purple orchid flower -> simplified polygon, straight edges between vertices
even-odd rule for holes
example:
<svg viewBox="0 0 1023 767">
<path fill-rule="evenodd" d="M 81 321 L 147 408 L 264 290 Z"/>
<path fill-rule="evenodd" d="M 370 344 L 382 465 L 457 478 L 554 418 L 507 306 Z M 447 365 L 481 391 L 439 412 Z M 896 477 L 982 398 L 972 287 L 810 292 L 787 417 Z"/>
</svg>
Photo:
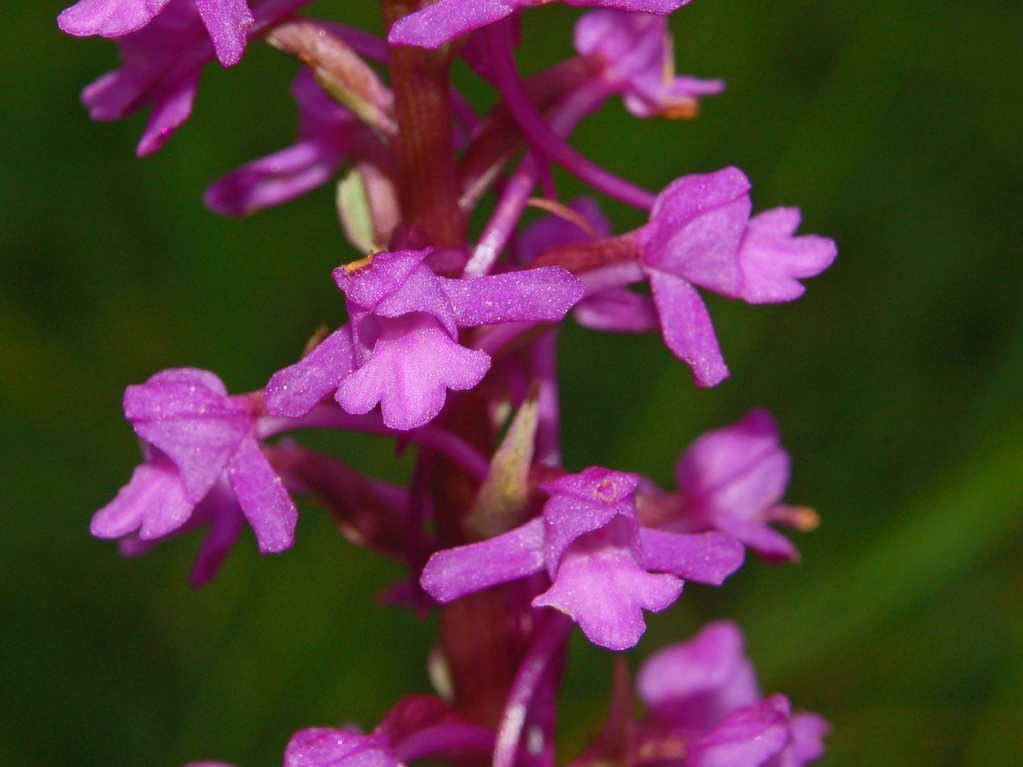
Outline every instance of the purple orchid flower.
<svg viewBox="0 0 1023 767">
<path fill-rule="evenodd" d="M 626 108 L 635 116 L 645 118 L 657 116 L 676 117 L 693 117 L 696 111 L 699 97 L 721 93 L 725 87 L 722 80 L 703 80 L 688 76 L 675 76 L 667 19 L 663 16 L 608 10 L 596 10 L 583 15 L 575 26 L 575 47 L 583 56 L 596 56 L 607 63 L 601 76 L 609 91 L 623 94 Z"/>
<path fill-rule="evenodd" d="M 722 621 L 707 625 L 691 640 L 661 649 L 644 662 L 637 676 L 637 691 L 652 717 L 640 726 L 638 748 L 654 754 L 659 743 L 678 742 L 668 751 L 685 753 L 680 767 L 717 767 L 721 765 L 742 765 L 750 767 L 800 767 L 819 758 L 823 752 L 822 740 L 830 729 L 823 717 L 810 713 L 792 714 L 789 699 L 779 694 L 762 699 L 752 665 L 744 653 L 742 633 L 732 622 Z"/>
<path fill-rule="evenodd" d="M 780 434 L 775 420 L 766 410 L 754 409 L 735 424 L 703 434 L 687 448 L 675 468 L 677 494 L 663 494 L 656 490 L 642 496 L 640 516 L 643 523 L 659 528 L 683 532 L 714 529 L 726 532 L 770 561 L 799 560 L 799 554 L 789 540 L 769 526 L 771 522 L 809 530 L 816 524 L 817 515 L 809 508 L 788 506 L 781 503 L 790 476 L 790 457 L 780 444 Z"/>
<path fill-rule="evenodd" d="M 93 120 L 106 121 L 121 119 L 151 103 L 152 111 L 136 151 L 140 157 L 156 152 L 190 116 L 203 67 L 215 57 L 214 47 L 193 0 L 171 0 L 162 6 L 162 11 L 143 27 L 119 37 L 118 42 L 122 63 L 119 69 L 106 73 L 82 90 L 82 100 Z M 254 24 L 248 27 L 248 34 L 253 34 L 296 10 L 310 0 L 267 0 L 254 8 Z"/>
<path fill-rule="evenodd" d="M 805 288 L 796 280 L 817 275 L 832 264 L 837 251 L 833 240 L 815 235 L 793 236 L 799 222 L 798 209 L 782 208 L 767 211 L 750 219 L 749 180 L 737 168 L 727 168 L 711 174 L 686 176 L 670 184 L 656 199 L 648 225 L 639 231 L 642 250 L 640 264 L 649 279 L 665 342 L 674 354 L 691 366 L 698 386 L 714 386 L 729 375 L 706 308 L 695 287 L 752 303 L 789 301 L 801 295 Z"/>
<path fill-rule="evenodd" d="M 208 521 L 212 527 L 193 574 L 193 583 L 202 583 L 212 577 L 241 530 L 243 518 L 253 528 L 261 553 L 277 553 L 292 546 L 297 516 L 296 506 L 263 451 L 255 432 L 257 403 L 247 396 L 228 396 L 221 379 L 208 371 L 184 368 L 164 371 L 150 378 L 145 384 L 127 387 L 124 399 L 124 413 L 145 445 L 147 460 L 136 469 L 130 482 L 92 518 L 91 533 L 100 538 L 126 538 L 125 554 L 141 553 L 156 541 L 175 532 Z"/>
<path fill-rule="evenodd" d="M 551 495 L 544 507 L 542 516 L 495 538 L 435 553 L 423 570 L 421 582 L 425 590 L 442 604 L 487 587 L 546 571 L 552 585 L 532 601 L 534 607 L 551 606 L 577 621 L 590 641 L 613 650 L 623 650 L 636 644 L 645 629 L 642 610 L 660 611 L 680 596 L 684 578 L 717 585 L 742 565 L 742 545 L 722 533 L 681 534 L 643 528 L 637 523 L 635 491 L 640 481 L 637 475 L 593 467 L 539 487 Z"/>
<path fill-rule="evenodd" d="M 204 202 L 211 210 L 225 215 L 239 216 L 284 203 L 328 182 L 333 178 L 349 150 L 353 131 L 359 124 L 352 114 L 327 96 L 307 69 L 302 69 L 290 89 L 299 106 L 298 139 L 295 145 L 247 164 L 216 181 L 205 191 Z"/>
<path fill-rule="evenodd" d="M 447 390 L 467 390 L 477 385 L 490 367 L 490 357 L 485 351 L 468 349 L 459 344 L 458 329 L 505 323 L 560 321 L 582 294 L 582 287 L 565 269 L 548 267 L 463 280 L 438 277 L 424 262 L 433 249 L 378 253 L 334 271 L 334 279 L 346 296 L 350 323 L 333 333 L 301 361 L 273 375 L 266 389 L 267 412 L 292 417 L 302 416 L 332 390 L 345 412 L 364 415 L 380 403 L 384 424 L 393 429 L 411 430 L 433 420 L 445 403 Z"/>
<path fill-rule="evenodd" d="M 402 44 L 433 48 L 437 48 L 464 34 L 506 18 L 520 8 L 541 5 L 550 0 L 438 0 L 438 1 L 400 19 L 394 24 L 388 36 L 388 42 L 394 45 Z M 690 0 L 565 0 L 567 4 L 575 6 L 612 8 L 623 11 L 668 15 L 685 4 Z"/>
<path fill-rule="evenodd" d="M 99 35 L 110 38 L 125 36 L 143 29 L 161 15 L 175 0 L 80 0 L 76 4 L 64 10 L 58 17 L 58 25 L 64 32 L 77 36 Z M 192 16 L 200 20 L 214 46 L 217 57 L 223 66 L 232 66 L 240 61 L 246 46 L 246 31 L 255 22 L 246 0 L 189 0 L 178 4 L 178 11 L 186 7 Z M 181 39 L 191 43 L 191 33 Z M 167 30 L 173 27 L 162 20 Z"/>
</svg>

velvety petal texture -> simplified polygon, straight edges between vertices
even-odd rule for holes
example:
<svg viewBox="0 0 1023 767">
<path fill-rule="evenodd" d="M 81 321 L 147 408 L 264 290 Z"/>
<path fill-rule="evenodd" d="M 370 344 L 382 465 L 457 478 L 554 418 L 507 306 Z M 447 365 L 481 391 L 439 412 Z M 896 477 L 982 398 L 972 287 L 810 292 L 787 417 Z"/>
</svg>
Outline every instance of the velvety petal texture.
<svg viewBox="0 0 1023 767">
<path fill-rule="evenodd" d="M 815 236 L 793 237 L 799 218 L 798 210 L 785 208 L 768 211 L 750 219 L 752 206 L 749 196 L 750 184 L 744 173 L 733 167 L 713 173 L 687 176 L 673 182 L 656 198 L 648 225 L 638 232 L 642 245 L 641 264 L 650 282 L 665 342 L 677 357 L 691 365 L 698 386 L 714 386 L 729 375 L 707 311 L 695 288 L 702 288 L 730 298 L 740 298 L 752 303 L 792 300 L 804 290 L 795 278 L 816 275 L 832 263 L 836 252 L 833 241 Z"/>
<path fill-rule="evenodd" d="M 834 240 L 816 235 L 794 236 L 802 217 L 798 208 L 777 208 L 758 214 L 750 220 L 740 246 L 739 259 L 743 275 L 742 298 L 750 303 L 784 302 L 798 298 L 806 291 L 798 279 L 817 276 L 831 265 L 838 253 Z"/>
<path fill-rule="evenodd" d="M 300 362 L 274 375 L 267 388 L 267 409 L 271 414 L 295 417 L 304 414 L 331 390 L 346 413 L 365 414 L 379 405 L 385 426 L 408 431 L 428 423 L 442 410 L 448 390 L 466 390 L 478 385 L 492 364 L 488 353 L 460 346 L 458 329 L 502 323 L 551 322 L 560 321 L 584 292 L 580 283 L 561 267 L 548 267 L 463 280 L 439 277 L 426 264 L 432 249 L 380 252 L 334 271 L 335 284 L 345 293 L 350 322 L 346 330 L 337 331 Z"/>
<path fill-rule="evenodd" d="M 58 26 L 66 33 L 79 36 L 98 35 L 106 37 L 117 37 L 140 29 L 152 20 L 167 4 L 170 0 L 80 0 L 79 2 L 61 12 L 58 17 Z"/>
<path fill-rule="evenodd" d="M 388 739 L 380 734 L 361 734 L 342 729 L 320 728 L 308 728 L 295 733 L 289 742 L 284 755 L 284 767 L 400 767 L 400 762 L 389 746 Z"/>
<path fill-rule="evenodd" d="M 591 467 L 578 474 L 566 476 L 540 487 L 550 495 L 540 518 L 489 540 L 435 553 L 426 564 L 420 581 L 424 589 L 442 604 L 487 587 L 546 571 L 552 585 L 532 601 L 534 607 L 552 607 L 572 617 L 592 642 L 616 651 L 635 646 L 645 629 L 643 610 L 660 611 L 674 602 L 682 592 L 684 574 L 717 584 L 742 564 L 742 546 L 721 533 L 702 536 L 641 530 L 637 524 L 635 491 L 639 484 L 638 475 Z M 644 547 L 644 534 L 654 532 L 652 559 Z"/>
<path fill-rule="evenodd" d="M 205 582 L 215 571 L 238 535 L 242 517 L 249 522 L 262 553 L 280 552 L 292 544 L 298 510 L 256 439 L 252 398 L 229 396 L 220 378 L 207 371 L 183 367 L 158 373 L 143 384 L 127 388 L 124 399 L 125 415 L 147 447 L 148 458 L 114 500 L 95 514 L 91 527 L 93 534 L 107 539 L 137 535 L 139 542 L 153 541 L 189 527 L 209 522 L 211 535 L 203 549 L 192 581 Z"/>
<path fill-rule="evenodd" d="M 267 384 L 264 394 L 264 406 L 269 414 L 295 418 L 305 415 L 324 398 L 336 392 L 342 381 L 354 368 L 354 353 L 350 325 L 346 324 L 326 337 L 298 362 L 275 373 Z"/>
<path fill-rule="evenodd" d="M 651 212 L 650 223 L 646 229 L 642 261 L 647 270 L 669 274 L 695 285 L 726 296 L 737 297 L 742 280 L 737 251 L 752 207 L 749 197 L 750 182 L 738 168 L 727 168 L 714 173 L 687 176 L 674 181 L 659 195 Z"/>
<path fill-rule="evenodd" d="M 591 642 L 615 651 L 628 649 L 637 643 L 645 630 L 643 610 L 660 611 L 671 605 L 680 596 L 683 585 L 681 579 L 669 574 L 652 574 L 645 569 L 643 557 L 636 544 L 635 524 L 619 516 L 597 531 L 585 533 L 565 548 L 557 563 L 557 571 L 550 588 L 534 599 L 533 605 L 553 607 L 574 619 Z"/>
</svg>

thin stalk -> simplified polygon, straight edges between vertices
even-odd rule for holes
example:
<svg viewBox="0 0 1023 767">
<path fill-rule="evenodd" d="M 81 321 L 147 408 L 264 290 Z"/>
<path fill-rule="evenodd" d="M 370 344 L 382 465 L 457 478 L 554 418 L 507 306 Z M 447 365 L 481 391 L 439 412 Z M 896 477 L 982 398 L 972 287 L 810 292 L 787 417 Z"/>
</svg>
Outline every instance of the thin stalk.
<svg viewBox="0 0 1023 767">
<path fill-rule="evenodd" d="M 449 77 L 449 56 L 444 50 L 434 51 L 412 46 L 390 46 L 389 63 L 399 134 L 395 149 L 398 161 L 403 222 L 408 226 L 423 231 L 435 246 L 463 247 L 467 240 L 466 218 L 458 205 L 458 178 L 455 161 Z M 399 18 L 417 9 L 417 3 L 406 0 L 384 0 L 382 4 L 385 24 L 388 30 Z"/>
</svg>

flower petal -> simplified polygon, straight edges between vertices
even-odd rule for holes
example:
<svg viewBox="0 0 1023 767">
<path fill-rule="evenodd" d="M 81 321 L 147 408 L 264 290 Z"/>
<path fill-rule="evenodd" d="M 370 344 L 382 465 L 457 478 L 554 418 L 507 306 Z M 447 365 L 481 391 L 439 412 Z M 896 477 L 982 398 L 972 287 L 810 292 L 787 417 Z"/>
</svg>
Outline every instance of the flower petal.
<svg viewBox="0 0 1023 767">
<path fill-rule="evenodd" d="M 548 606 L 565 613 L 578 623 L 588 639 L 594 643 L 612 650 L 624 650 L 635 645 L 646 630 L 642 610 L 660 611 L 674 602 L 682 592 L 682 582 L 673 575 L 648 573 L 638 565 L 627 549 L 605 545 L 594 548 L 577 543 L 569 547 L 562 556 L 555 581 L 548 590 L 534 599 L 532 603 L 535 607 Z"/>
<path fill-rule="evenodd" d="M 62 31 L 76 36 L 99 35 L 105 37 L 116 37 L 136 31 L 150 22 L 167 4 L 170 0 L 79 0 L 79 2 L 61 12 L 58 17 L 58 25 Z"/>
<path fill-rule="evenodd" d="M 440 279 L 440 285 L 450 300 L 455 312 L 456 323 L 461 327 L 473 327 L 496 323 L 519 322 L 559 322 L 583 294 L 583 286 L 563 267 L 552 266 L 469 279 Z"/>
<path fill-rule="evenodd" d="M 490 357 L 483 352 L 465 349 L 452 340 L 442 328 L 431 322 L 431 318 L 419 318 L 419 323 L 406 330 L 378 338 L 369 361 L 341 382 L 336 398 L 340 405 L 350 414 L 365 414 L 380 402 L 384 424 L 392 429 L 407 430 L 421 426 L 433 419 L 443 407 L 447 389 L 460 390 L 470 389 L 480 382 L 490 366 Z"/>
<path fill-rule="evenodd" d="M 401 19 L 394 24 L 388 36 L 388 42 L 392 45 L 413 45 L 435 49 L 463 34 L 499 20 L 511 14 L 521 3 L 514 0 L 441 0 Z"/>
<path fill-rule="evenodd" d="M 350 326 L 346 324 L 328 336 L 298 362 L 275 373 L 267 384 L 264 394 L 264 406 L 269 414 L 296 418 L 305 415 L 325 397 L 337 390 L 345 376 L 349 374 L 354 367 L 353 352 Z"/>
<path fill-rule="evenodd" d="M 376 734 L 364 735 L 346 730 L 323 728 L 308 728 L 295 733 L 289 742 L 284 755 L 284 767 L 400 767 L 400 763 L 390 748 L 386 737 Z"/>
<path fill-rule="evenodd" d="M 837 256 L 837 248 L 833 240 L 815 235 L 793 236 L 800 223 L 800 211 L 796 208 L 779 208 L 762 212 L 750 219 L 739 250 L 740 265 L 743 272 L 742 298 L 751 304 L 790 301 L 802 295 L 806 290 L 796 279 L 816 276 L 829 267 Z"/>
<path fill-rule="evenodd" d="M 497 584 L 519 579 L 540 571 L 543 567 L 543 521 L 538 518 L 497 537 L 483 541 L 437 552 L 432 555 L 423 570 L 420 582 L 426 592 L 439 602 L 446 603 L 465 595 Z"/>
<path fill-rule="evenodd" d="M 192 513 L 194 505 L 186 496 L 176 466 L 168 459 L 160 457 L 154 460 L 137 466 L 129 483 L 121 489 L 112 501 L 95 513 L 90 524 L 90 531 L 95 537 L 111 539 L 121 537 L 140 529 L 140 538 L 150 539 L 162 536 L 176 529 L 186 522 Z"/>
<path fill-rule="evenodd" d="M 752 207 L 749 197 L 750 182 L 738 168 L 726 168 L 715 173 L 686 176 L 676 180 L 658 195 L 650 216 L 650 223 L 646 228 L 647 239 L 643 249 L 643 263 L 647 268 L 671 274 L 695 285 L 729 297 L 739 297 L 742 279 L 738 255 L 739 247 Z"/>
<path fill-rule="evenodd" d="M 262 553 L 277 553 L 290 547 L 294 541 L 294 532 L 298 515 L 297 509 L 282 481 L 270 464 L 255 438 L 248 436 L 239 444 L 229 467 L 228 476 L 239 505 L 253 529 Z"/>
<path fill-rule="evenodd" d="M 646 570 L 671 573 L 683 579 L 714 585 L 721 585 L 726 578 L 740 568 L 744 559 L 744 549 L 740 542 L 731 536 L 716 532 L 692 534 L 675 533 L 640 527 L 639 534 Z"/>
<path fill-rule="evenodd" d="M 747 767 L 760 767 L 782 751 L 788 740 L 788 700 L 777 694 L 757 704 L 733 711 L 709 734 L 689 744 L 685 767 L 729 767 L 733 765 L 743 765 Z"/>
<path fill-rule="evenodd" d="M 246 0 L 195 0 L 196 7 L 210 36 L 220 63 L 225 67 L 237 64 L 243 55 L 246 45 L 246 31 L 255 22 Z"/>
<path fill-rule="evenodd" d="M 218 479 L 230 460 L 240 440 L 250 432 L 251 419 L 243 407 L 227 397 L 220 379 L 208 372 L 194 369 L 176 369 L 157 374 L 144 384 L 127 387 L 124 398 L 125 414 L 140 437 L 166 454 L 177 465 L 186 494 L 193 503 L 198 503 Z"/>
<path fill-rule="evenodd" d="M 665 343 L 677 357 L 691 366 L 698 387 L 708 387 L 716 385 L 729 375 L 719 347 L 711 320 L 705 305 L 693 286 L 683 279 L 667 273 L 650 270 L 650 281 Z"/>
</svg>

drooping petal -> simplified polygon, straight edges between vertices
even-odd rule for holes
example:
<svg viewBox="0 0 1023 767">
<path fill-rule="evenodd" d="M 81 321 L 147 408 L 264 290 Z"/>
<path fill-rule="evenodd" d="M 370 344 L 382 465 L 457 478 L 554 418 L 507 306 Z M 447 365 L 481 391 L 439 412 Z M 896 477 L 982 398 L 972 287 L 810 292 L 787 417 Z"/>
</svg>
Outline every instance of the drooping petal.
<svg viewBox="0 0 1023 767">
<path fill-rule="evenodd" d="M 245 517 L 235 498 L 231 497 L 226 489 L 219 493 L 219 485 L 203 500 L 201 507 L 208 507 L 209 529 L 199 549 L 189 579 L 190 585 L 195 588 L 203 587 L 216 576 L 239 537 L 244 526 Z"/>
<path fill-rule="evenodd" d="M 742 298 L 751 304 L 790 301 L 802 295 L 806 291 L 798 279 L 816 276 L 829 267 L 837 255 L 837 248 L 833 240 L 815 235 L 793 236 L 802 218 L 798 208 L 779 208 L 762 212 L 750 219 L 739 252 L 740 265 L 743 272 Z"/>
<path fill-rule="evenodd" d="M 340 157 L 333 153 L 324 152 L 322 145 L 314 142 L 300 142 L 292 146 L 244 165 L 213 183 L 204 194 L 204 204 L 215 212 L 231 216 L 243 216 L 265 208 L 282 204 L 324 184 L 334 177 L 340 163 Z"/>
<path fill-rule="evenodd" d="M 90 524 L 90 532 L 96 537 L 109 539 L 120 538 L 139 529 L 139 538 L 150 539 L 160 537 L 178 528 L 187 521 L 195 505 L 185 495 L 177 468 L 168 458 L 161 457 L 137 466 L 129 483 L 121 489 L 112 501 L 95 513 Z"/>
<path fill-rule="evenodd" d="M 353 350 L 350 326 L 346 324 L 320 342 L 316 347 L 298 362 L 275 373 L 267 384 L 264 394 L 264 406 L 269 414 L 296 418 L 305 415 L 326 396 L 336 392 L 342 381 L 354 367 Z"/>
<path fill-rule="evenodd" d="M 694 534 L 675 533 L 640 527 L 639 536 L 643 554 L 643 560 L 646 570 L 671 573 L 685 580 L 691 580 L 712 585 L 720 585 L 743 564 L 744 548 L 736 539 L 729 535 L 713 532 Z"/>
<path fill-rule="evenodd" d="M 431 556 L 423 570 L 420 582 L 426 592 L 439 602 L 446 603 L 465 595 L 498 584 L 529 576 L 543 569 L 543 521 L 537 518 L 502 535 L 476 543 L 437 552 Z"/>
<path fill-rule="evenodd" d="M 199 84 L 200 70 L 196 69 L 188 72 L 171 86 L 163 87 L 154 96 L 152 109 L 144 131 L 136 148 L 136 155 L 146 156 L 159 150 L 174 132 L 190 117 Z"/>
<path fill-rule="evenodd" d="M 534 607 L 549 606 L 567 614 L 578 623 L 589 640 L 611 650 L 623 650 L 635 645 L 645 630 L 643 610 L 660 611 L 674 602 L 682 592 L 682 581 L 671 575 L 649 573 L 638 564 L 630 551 L 601 541 L 592 546 L 588 539 L 580 539 L 565 550 L 561 557 L 556 579 L 551 587 L 533 600 Z"/>
<path fill-rule="evenodd" d="M 295 504 L 280 478 L 270 464 L 255 438 L 247 435 L 239 444 L 228 469 L 228 477 L 239 505 L 253 530 L 262 553 L 277 553 L 290 547 L 293 543 L 298 514 Z"/>
<path fill-rule="evenodd" d="M 381 404 L 383 420 L 388 427 L 401 430 L 413 429 L 430 421 L 439 413 L 445 402 L 447 389 L 467 390 L 479 383 L 490 367 L 490 357 L 483 352 L 466 349 L 460 346 L 440 327 L 428 318 L 417 318 L 414 325 L 405 323 L 377 339 L 370 360 L 345 378 L 337 392 L 337 402 L 350 414 L 368 413 L 377 403 Z"/>
<path fill-rule="evenodd" d="M 246 0 L 195 0 L 196 7 L 211 38 L 218 59 L 223 66 L 232 66 L 240 61 L 246 46 L 246 31 L 255 22 Z"/>
<path fill-rule="evenodd" d="M 293 146 L 246 164 L 215 182 L 205 191 L 204 202 L 208 208 L 224 215 L 242 216 L 260 209 L 281 204 L 325 183 L 333 178 L 349 148 L 352 130 L 356 121 L 352 114 L 332 100 L 315 81 L 308 69 L 303 69 L 293 82 L 291 92 L 299 107 L 299 138 Z"/>
<path fill-rule="evenodd" d="M 703 387 L 715 386 L 730 374 L 720 350 L 709 314 L 704 303 L 693 286 L 687 281 L 666 272 L 650 271 L 650 282 L 661 325 L 662 333 L 666 344 L 675 355 L 690 366 L 698 386 Z"/>
</svg>

